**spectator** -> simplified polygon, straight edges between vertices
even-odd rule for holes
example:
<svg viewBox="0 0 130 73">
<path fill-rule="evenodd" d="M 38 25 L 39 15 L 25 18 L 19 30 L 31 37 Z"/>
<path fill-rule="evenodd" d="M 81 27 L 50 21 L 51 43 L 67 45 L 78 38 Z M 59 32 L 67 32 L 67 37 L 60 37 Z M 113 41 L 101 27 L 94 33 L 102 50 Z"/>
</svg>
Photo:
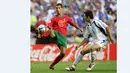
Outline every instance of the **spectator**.
<svg viewBox="0 0 130 73">
<path fill-rule="evenodd" d="M 31 32 L 34 32 L 35 34 L 35 26 L 37 22 L 37 18 L 32 12 L 32 8 L 30 11 L 30 22 Z"/>
</svg>

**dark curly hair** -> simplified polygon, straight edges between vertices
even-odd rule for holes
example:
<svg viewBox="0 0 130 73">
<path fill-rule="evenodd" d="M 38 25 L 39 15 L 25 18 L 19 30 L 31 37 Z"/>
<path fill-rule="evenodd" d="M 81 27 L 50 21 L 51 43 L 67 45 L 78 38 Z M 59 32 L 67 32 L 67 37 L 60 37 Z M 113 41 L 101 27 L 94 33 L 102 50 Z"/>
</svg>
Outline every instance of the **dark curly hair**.
<svg viewBox="0 0 130 73">
<path fill-rule="evenodd" d="M 84 13 L 87 18 L 89 15 L 90 19 L 93 19 L 93 12 L 90 10 L 88 10 L 84 12 Z"/>
</svg>

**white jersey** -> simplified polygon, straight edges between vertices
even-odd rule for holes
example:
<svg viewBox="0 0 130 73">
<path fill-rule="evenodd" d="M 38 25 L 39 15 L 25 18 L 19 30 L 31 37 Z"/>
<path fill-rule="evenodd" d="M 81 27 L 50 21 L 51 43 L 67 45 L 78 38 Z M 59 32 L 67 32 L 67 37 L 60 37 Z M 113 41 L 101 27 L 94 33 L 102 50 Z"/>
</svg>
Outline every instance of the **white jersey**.
<svg viewBox="0 0 130 73">
<path fill-rule="evenodd" d="M 92 24 L 88 24 L 86 27 L 86 30 L 84 34 L 84 38 L 86 38 L 90 39 L 90 41 L 98 41 L 107 40 L 108 39 L 107 36 L 106 27 L 108 27 L 105 23 L 100 20 L 94 19 L 93 18 Z M 91 39 L 90 38 L 91 36 Z"/>
</svg>

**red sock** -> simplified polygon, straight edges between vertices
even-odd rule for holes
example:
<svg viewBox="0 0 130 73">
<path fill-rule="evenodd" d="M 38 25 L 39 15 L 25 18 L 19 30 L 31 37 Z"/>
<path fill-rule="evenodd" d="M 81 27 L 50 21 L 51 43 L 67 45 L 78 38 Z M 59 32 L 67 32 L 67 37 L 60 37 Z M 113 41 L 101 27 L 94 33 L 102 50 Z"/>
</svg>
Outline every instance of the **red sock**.
<svg viewBox="0 0 130 73">
<path fill-rule="evenodd" d="M 60 54 L 59 54 L 51 64 L 50 66 L 53 66 L 59 62 L 64 56 Z"/>
</svg>

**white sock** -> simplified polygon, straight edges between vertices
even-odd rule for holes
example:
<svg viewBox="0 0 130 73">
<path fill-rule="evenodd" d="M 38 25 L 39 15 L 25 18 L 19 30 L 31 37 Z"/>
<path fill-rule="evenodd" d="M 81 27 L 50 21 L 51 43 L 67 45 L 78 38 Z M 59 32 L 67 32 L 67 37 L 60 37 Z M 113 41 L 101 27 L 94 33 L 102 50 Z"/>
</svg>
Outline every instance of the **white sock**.
<svg viewBox="0 0 130 73">
<path fill-rule="evenodd" d="M 75 65 L 76 65 L 82 60 L 83 56 L 83 55 L 79 53 L 79 55 L 78 55 L 73 63 Z"/>
<path fill-rule="evenodd" d="M 96 59 L 96 51 L 92 51 L 94 52 L 91 52 L 91 62 L 93 63 Z"/>
</svg>

